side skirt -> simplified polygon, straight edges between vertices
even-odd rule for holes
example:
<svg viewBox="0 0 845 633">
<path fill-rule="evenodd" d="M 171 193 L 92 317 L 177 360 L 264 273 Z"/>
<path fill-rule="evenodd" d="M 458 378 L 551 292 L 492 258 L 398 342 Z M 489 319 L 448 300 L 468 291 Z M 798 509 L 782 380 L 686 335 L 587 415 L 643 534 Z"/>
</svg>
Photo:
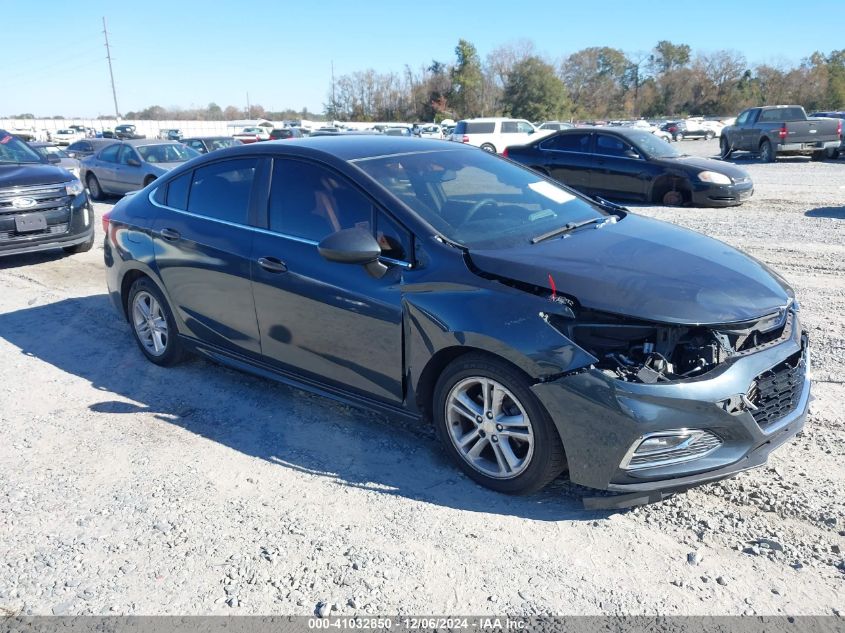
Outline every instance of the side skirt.
<svg viewBox="0 0 845 633">
<path fill-rule="evenodd" d="M 393 405 L 301 376 L 255 360 L 246 358 L 197 341 L 191 338 L 180 335 L 180 338 L 188 348 L 214 361 L 231 368 L 278 382 L 346 404 L 360 409 L 375 410 L 387 415 L 401 417 L 411 421 L 423 421 L 422 416 L 398 406 Z"/>
</svg>

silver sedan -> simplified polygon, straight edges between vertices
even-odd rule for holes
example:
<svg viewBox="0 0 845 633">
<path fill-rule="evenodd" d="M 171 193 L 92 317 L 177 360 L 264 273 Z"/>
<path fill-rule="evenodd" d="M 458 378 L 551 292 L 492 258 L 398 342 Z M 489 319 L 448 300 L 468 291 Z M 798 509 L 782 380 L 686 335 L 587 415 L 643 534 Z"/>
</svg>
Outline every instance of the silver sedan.
<svg viewBox="0 0 845 633">
<path fill-rule="evenodd" d="M 139 139 L 122 141 L 106 146 L 95 154 L 82 160 L 80 178 L 87 187 L 93 200 L 101 199 L 105 194 L 122 195 L 142 188 L 171 169 L 201 154 L 179 142 L 150 139 Z"/>
</svg>

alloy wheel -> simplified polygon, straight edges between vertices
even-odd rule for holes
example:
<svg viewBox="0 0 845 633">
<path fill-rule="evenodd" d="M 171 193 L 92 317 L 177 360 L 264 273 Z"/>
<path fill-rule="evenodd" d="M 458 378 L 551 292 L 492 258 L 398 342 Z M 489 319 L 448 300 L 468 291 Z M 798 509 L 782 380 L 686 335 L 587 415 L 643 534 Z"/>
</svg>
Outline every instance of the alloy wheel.
<svg viewBox="0 0 845 633">
<path fill-rule="evenodd" d="M 167 320 L 161 305 L 149 292 L 141 291 L 135 295 L 132 308 L 133 324 L 137 337 L 147 352 L 154 356 L 161 356 L 166 352 L 168 341 L 168 329 Z"/>
<path fill-rule="evenodd" d="M 532 423 L 525 409 L 512 392 L 496 381 L 485 377 L 473 376 L 462 380 L 453 386 L 446 399 L 445 414 L 449 436 L 458 453 L 466 463 L 481 474 L 498 479 L 511 479 L 517 477 L 530 465 L 534 450 L 534 432 Z"/>
</svg>

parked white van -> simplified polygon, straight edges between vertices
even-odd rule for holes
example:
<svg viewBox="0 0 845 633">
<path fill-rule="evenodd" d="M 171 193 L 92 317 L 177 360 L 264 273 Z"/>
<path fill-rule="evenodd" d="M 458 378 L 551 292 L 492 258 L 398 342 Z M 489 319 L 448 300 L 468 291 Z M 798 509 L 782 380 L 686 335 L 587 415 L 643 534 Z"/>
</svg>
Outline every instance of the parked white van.
<svg viewBox="0 0 845 633">
<path fill-rule="evenodd" d="M 526 144 L 530 136 L 538 131 L 535 126 L 527 120 L 498 117 L 459 120 L 449 140 L 470 144 L 492 153 L 501 153 L 507 146 Z"/>
</svg>

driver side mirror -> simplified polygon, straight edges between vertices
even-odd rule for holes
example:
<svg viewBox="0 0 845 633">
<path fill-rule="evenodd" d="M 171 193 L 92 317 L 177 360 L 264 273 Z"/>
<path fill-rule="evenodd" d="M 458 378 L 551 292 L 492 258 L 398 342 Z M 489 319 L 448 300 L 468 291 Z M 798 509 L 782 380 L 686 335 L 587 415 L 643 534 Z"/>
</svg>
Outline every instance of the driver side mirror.
<svg viewBox="0 0 845 633">
<path fill-rule="evenodd" d="M 136 158 L 131 158 L 127 159 L 127 165 L 135 167 L 140 167 L 141 165 L 141 161 Z"/>
<path fill-rule="evenodd" d="M 633 149 L 629 149 L 624 152 L 625 157 L 631 158 L 634 159 L 638 159 L 640 158 L 640 154 L 634 150 Z"/>
<path fill-rule="evenodd" d="M 58 156 L 54 154 L 47 154 L 46 159 L 48 163 L 54 164 L 58 164 L 61 162 L 61 158 Z"/>
<path fill-rule="evenodd" d="M 381 247 L 371 233 L 361 228 L 350 228 L 341 230 L 331 234 L 322 240 L 318 245 L 318 252 L 328 261 L 339 263 L 363 265 L 371 276 L 381 278 L 387 270 L 386 266 L 378 261 L 381 254 Z"/>
</svg>

